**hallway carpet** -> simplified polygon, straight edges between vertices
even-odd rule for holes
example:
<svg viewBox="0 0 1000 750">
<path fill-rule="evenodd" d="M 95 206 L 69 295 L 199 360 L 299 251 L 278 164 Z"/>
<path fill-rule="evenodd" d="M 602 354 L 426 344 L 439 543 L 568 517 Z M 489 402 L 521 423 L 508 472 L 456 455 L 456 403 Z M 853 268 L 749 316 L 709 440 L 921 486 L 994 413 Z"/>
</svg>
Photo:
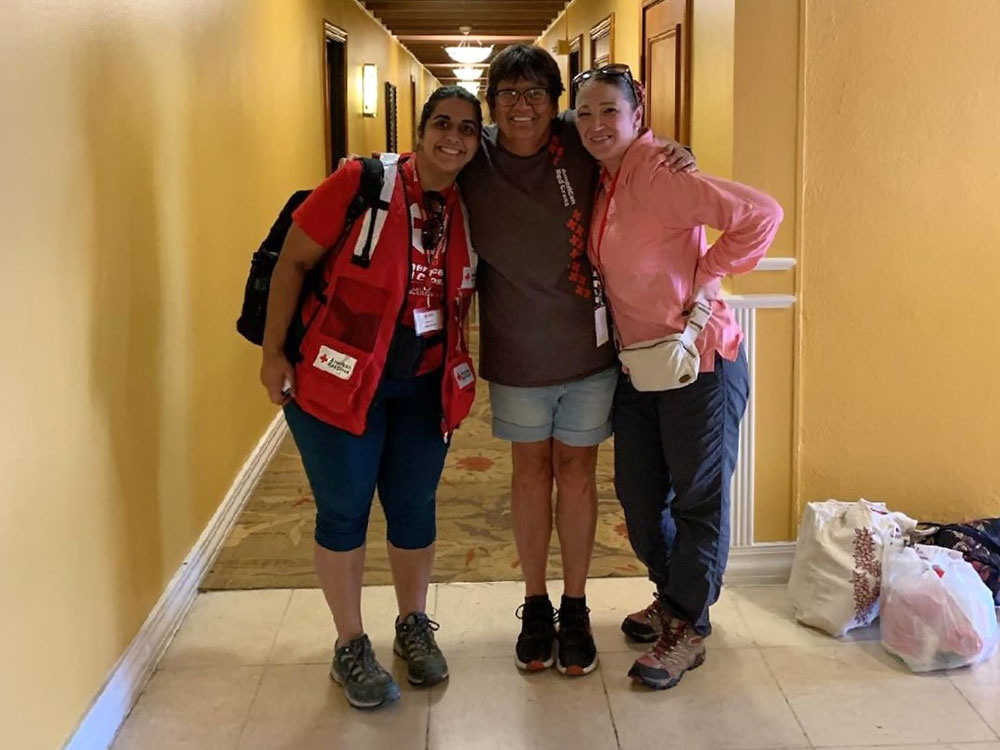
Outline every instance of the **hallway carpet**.
<svg viewBox="0 0 1000 750">
<path fill-rule="evenodd" d="M 491 437 L 488 386 L 481 382 L 472 412 L 455 435 L 438 492 L 438 535 L 434 582 L 469 582 L 521 580 L 521 571 L 511 529 L 509 481 L 511 468 L 509 444 Z M 201 587 L 205 590 L 319 587 L 312 566 L 314 507 L 311 492 L 294 442 L 288 435 L 237 522 L 220 555 Z M 598 464 L 599 517 L 591 577 L 640 576 L 645 572 L 629 548 L 622 512 L 614 494 L 612 445 L 609 440 L 600 449 Z M 376 498 L 369 527 L 365 585 L 391 583 L 385 543 L 385 521 Z M 549 578 L 561 578 L 558 542 L 554 533 L 548 571 Z"/>
</svg>

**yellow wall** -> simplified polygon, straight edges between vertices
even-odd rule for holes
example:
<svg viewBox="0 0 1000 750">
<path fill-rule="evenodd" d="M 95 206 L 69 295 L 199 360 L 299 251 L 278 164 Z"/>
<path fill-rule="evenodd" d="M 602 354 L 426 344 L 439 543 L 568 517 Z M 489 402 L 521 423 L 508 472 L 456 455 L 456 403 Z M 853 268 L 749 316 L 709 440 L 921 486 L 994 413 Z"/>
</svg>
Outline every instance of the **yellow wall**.
<svg viewBox="0 0 1000 750">
<path fill-rule="evenodd" d="M 802 250 L 801 501 L 863 495 L 923 518 L 1000 515 L 1000 355 L 1000 321 L 993 296 L 1000 276 L 1000 213 L 994 205 L 1000 192 L 1000 44 L 1000 4 L 993 0 L 966 0 L 960 3 L 913 0 L 872 3 L 861 0 L 808 0 L 805 4 L 804 200 Z"/>
<path fill-rule="evenodd" d="M 258 351 L 235 336 L 234 324 L 249 258 L 290 191 L 319 182 L 325 171 L 322 82 L 322 17 L 347 29 L 350 72 L 357 79 L 361 62 L 374 62 L 399 85 L 400 145 L 410 144 L 409 74 L 417 75 L 422 98 L 434 80 L 354 3 L 337 0 L 196 0 L 45 3 L 20 0 L 2 3 L 0 162 L 0 223 L 4 234 L 0 278 L 0 337 L 6 354 L 0 377 L 6 404 L 0 426 L 0 582 L 5 598 L 0 634 L 0 745 L 21 750 L 58 747 L 66 739 L 208 521 L 274 412 L 256 383 Z M 349 148 L 361 153 L 384 148 L 384 105 L 377 119 L 361 119 L 357 86 L 351 86 Z"/>
<path fill-rule="evenodd" d="M 738 0 L 735 9 L 733 69 L 733 179 L 755 186 L 775 197 L 784 208 L 785 219 L 767 255 L 771 258 L 796 256 L 800 181 L 797 143 L 800 121 L 799 4 L 790 0 Z M 755 375 L 756 403 L 755 482 L 755 542 L 779 541 L 794 538 L 797 520 L 795 488 L 797 366 L 801 365 L 798 344 L 798 316 L 802 306 L 789 309 L 765 309 L 757 312 Z M 789 294 L 797 292 L 797 269 L 779 272 L 758 272 L 732 278 L 729 289 L 739 294 Z"/>
</svg>

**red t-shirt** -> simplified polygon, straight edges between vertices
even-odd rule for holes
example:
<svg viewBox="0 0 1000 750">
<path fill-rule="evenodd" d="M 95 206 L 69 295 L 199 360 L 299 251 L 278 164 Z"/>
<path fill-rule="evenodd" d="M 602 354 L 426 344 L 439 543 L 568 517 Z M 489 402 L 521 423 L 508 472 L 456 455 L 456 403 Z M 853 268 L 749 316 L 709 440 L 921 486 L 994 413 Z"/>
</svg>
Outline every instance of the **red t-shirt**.
<svg viewBox="0 0 1000 750">
<path fill-rule="evenodd" d="M 411 328 L 415 327 L 414 310 L 426 308 L 443 310 L 444 288 L 444 256 L 450 207 L 445 209 L 444 230 L 441 241 L 436 249 L 428 254 L 422 249 L 421 234 L 424 220 L 423 193 L 415 172 L 415 159 L 411 157 L 401 164 L 399 172 L 404 181 L 409 204 L 413 264 L 412 264 L 409 294 L 401 322 Z M 326 178 L 310 195 L 293 214 L 293 220 L 317 244 L 328 247 L 335 243 L 343 230 L 347 209 L 360 187 L 361 161 L 352 161 Z M 443 329 L 439 340 L 426 349 L 417 372 L 419 376 L 444 366 Z M 441 192 L 447 205 L 451 203 L 452 188 Z M 401 238 L 382 235 L 382 239 L 390 243 L 398 242 Z"/>
</svg>

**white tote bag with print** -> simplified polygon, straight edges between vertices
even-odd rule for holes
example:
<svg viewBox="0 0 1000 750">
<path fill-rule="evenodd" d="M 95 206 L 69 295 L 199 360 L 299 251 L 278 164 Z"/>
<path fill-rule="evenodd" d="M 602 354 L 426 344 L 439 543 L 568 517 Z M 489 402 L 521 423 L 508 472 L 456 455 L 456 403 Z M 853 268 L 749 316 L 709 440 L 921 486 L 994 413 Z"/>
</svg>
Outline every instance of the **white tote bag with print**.
<svg viewBox="0 0 1000 750">
<path fill-rule="evenodd" d="M 883 554 L 888 545 L 902 545 L 904 536 L 914 529 L 917 522 L 904 514 L 889 511 L 883 503 L 874 503 L 863 499 L 856 502 L 830 501 L 808 503 L 800 526 L 793 566 L 789 582 L 789 594 L 796 619 L 838 637 L 857 627 L 868 625 L 878 617 Z"/>
</svg>

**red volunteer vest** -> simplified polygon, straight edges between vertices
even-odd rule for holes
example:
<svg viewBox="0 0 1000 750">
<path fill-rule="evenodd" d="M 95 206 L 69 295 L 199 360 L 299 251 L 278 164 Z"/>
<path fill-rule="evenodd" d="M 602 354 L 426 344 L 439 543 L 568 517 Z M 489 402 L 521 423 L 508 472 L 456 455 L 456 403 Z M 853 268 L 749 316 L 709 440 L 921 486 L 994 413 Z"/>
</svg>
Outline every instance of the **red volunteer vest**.
<svg viewBox="0 0 1000 750">
<path fill-rule="evenodd" d="M 301 408 L 317 418 L 358 436 L 365 432 L 368 412 L 382 380 L 391 339 L 406 307 L 413 257 L 409 200 L 403 178 L 394 167 L 393 155 L 385 154 L 386 182 L 382 195 L 389 207 L 373 220 L 370 211 L 355 222 L 342 245 L 330 254 L 325 264 L 322 299 L 312 295 L 301 308 L 307 330 L 300 347 L 301 360 L 296 366 L 296 402 Z M 467 219 L 456 185 L 448 201 L 447 243 L 444 258 L 444 296 L 445 346 L 443 377 L 441 387 L 443 409 L 441 428 L 445 440 L 468 414 L 474 400 L 476 376 L 463 330 L 475 286 L 476 256 L 469 243 Z M 354 261 L 364 243 L 358 238 L 371 230 L 374 222 L 378 238 L 371 250 L 367 268 Z"/>
</svg>

